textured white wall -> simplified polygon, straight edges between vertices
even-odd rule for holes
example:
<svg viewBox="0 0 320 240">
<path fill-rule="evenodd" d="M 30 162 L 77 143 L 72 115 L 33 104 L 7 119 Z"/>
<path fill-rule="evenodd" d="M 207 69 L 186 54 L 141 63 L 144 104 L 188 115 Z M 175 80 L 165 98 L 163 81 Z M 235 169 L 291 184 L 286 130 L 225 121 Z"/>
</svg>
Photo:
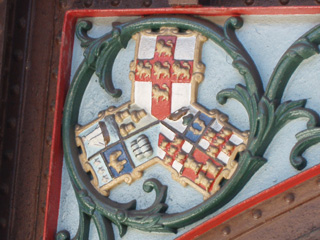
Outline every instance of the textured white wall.
<svg viewBox="0 0 320 240">
<path fill-rule="evenodd" d="M 294 41 L 314 26 L 320 23 L 320 15 L 299 15 L 289 16 L 243 16 L 244 26 L 236 34 L 255 62 L 261 75 L 264 87 L 266 86 L 273 70 L 281 56 Z M 300 119 L 289 124 L 279 132 L 264 155 L 269 160 L 252 178 L 234 199 L 217 212 L 196 223 L 179 230 L 178 235 L 180 235 L 232 206 L 280 182 L 293 176 L 299 172 L 290 165 L 289 158 L 290 151 L 296 142 L 295 134 L 306 128 L 306 119 Z M 233 87 L 238 83 L 244 83 L 242 77 L 231 65 L 231 58 L 220 48 L 209 41 L 203 47 L 203 61 L 206 65 L 205 80 L 200 86 L 198 101 L 208 108 L 216 108 L 230 116 L 230 122 L 242 130 L 248 129 L 248 119 L 245 110 L 238 102 L 231 100 L 224 106 L 219 105 L 215 100 L 208 101 L 207 96 L 214 96 L 222 89 Z M 190 187 L 184 188 L 179 184 L 171 179 L 170 174 L 162 166 L 154 166 L 148 170 L 142 179 L 137 181 L 130 186 L 123 184 L 111 192 L 111 199 L 123 202 L 137 199 L 138 209 L 149 206 L 155 197 L 153 193 L 145 194 L 142 189 L 143 180 L 153 177 L 157 178 L 164 184 L 169 185 L 167 201 L 170 213 L 183 211 L 202 202 L 202 195 Z M 109 97 L 99 85 L 96 76 L 92 77 L 82 102 L 79 120 L 79 124 L 85 124 L 96 118 L 98 112 L 112 105 L 117 106 L 130 99 L 129 63 L 133 59 L 135 43 L 132 39 L 128 45 L 127 49 L 121 51 L 117 57 L 113 71 L 113 77 L 116 87 L 123 89 L 123 96 L 116 100 Z M 304 98 L 308 99 L 307 107 L 312 108 L 320 114 L 320 86 L 320 56 L 317 55 L 302 63 L 292 77 L 285 91 L 283 100 L 296 100 Z M 58 231 L 66 229 L 74 236 L 78 227 L 78 209 L 74 193 L 66 170 L 64 165 L 63 169 L 60 208 L 58 224 Z M 111 29 L 111 22 L 116 21 L 127 21 L 134 18 L 123 17 L 119 18 L 98 18 L 90 19 L 95 24 L 90 33 L 94 38 L 100 36 Z M 122 239 L 174 239 L 177 235 L 167 234 L 147 233 L 128 228 L 128 232 Z M 308 150 L 304 155 L 308 160 L 307 169 L 320 163 L 320 143 Z M 72 71 L 72 77 L 82 59 L 82 50 L 79 45 L 79 41 L 75 38 Z M 226 17 L 207 17 L 212 21 L 222 25 Z M 95 227 L 91 225 L 90 239 L 98 239 Z M 119 232 L 114 228 L 117 237 Z"/>
</svg>

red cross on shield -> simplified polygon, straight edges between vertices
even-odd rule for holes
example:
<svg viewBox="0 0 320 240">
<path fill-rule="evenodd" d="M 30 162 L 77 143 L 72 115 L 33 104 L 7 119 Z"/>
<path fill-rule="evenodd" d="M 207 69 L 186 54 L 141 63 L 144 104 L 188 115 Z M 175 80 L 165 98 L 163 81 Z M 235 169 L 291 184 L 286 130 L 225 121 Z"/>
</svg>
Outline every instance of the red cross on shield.
<svg viewBox="0 0 320 240">
<path fill-rule="evenodd" d="M 191 84 L 193 69 L 196 41 L 196 37 L 192 36 L 187 36 L 176 34 L 171 34 L 167 29 L 166 33 L 160 31 L 160 34 L 153 33 L 147 34 L 142 34 L 138 40 L 135 62 L 134 91 L 134 102 L 145 109 L 160 121 L 166 118 L 173 112 L 181 108 L 190 104 L 191 92 Z"/>
</svg>

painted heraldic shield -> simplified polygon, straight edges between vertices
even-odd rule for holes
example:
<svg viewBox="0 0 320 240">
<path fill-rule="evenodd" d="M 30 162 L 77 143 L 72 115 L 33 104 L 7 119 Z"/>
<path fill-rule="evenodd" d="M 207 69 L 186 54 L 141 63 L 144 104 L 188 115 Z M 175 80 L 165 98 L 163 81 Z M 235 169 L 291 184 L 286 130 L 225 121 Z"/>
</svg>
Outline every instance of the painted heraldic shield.
<svg viewBox="0 0 320 240">
<path fill-rule="evenodd" d="M 170 27 L 161 27 L 159 31 L 145 30 L 137 33 L 132 37 L 136 42 L 135 58 L 130 65 L 130 79 L 132 83 L 132 90 L 131 101 L 118 108 L 110 108 L 105 111 L 94 121 L 85 126 L 78 126 L 76 130 L 77 142 L 82 151 L 80 155 L 81 162 L 85 171 L 90 171 L 93 177 L 92 184 L 102 194 L 107 196 L 111 188 L 123 182 L 129 183 L 141 177 L 144 170 L 155 164 L 161 164 L 171 172 L 173 179 L 185 186 L 190 185 L 202 193 L 205 199 L 218 191 L 223 180 L 231 178 L 238 165 L 235 159 L 237 153 L 244 150 L 247 140 L 247 133 L 243 133 L 229 124 L 225 115 L 216 110 L 208 110 L 196 103 L 198 86 L 204 79 L 205 66 L 201 61 L 202 44 L 208 39 L 198 32 L 189 30 L 180 33 L 178 28 Z"/>
<path fill-rule="evenodd" d="M 89 37 L 87 32 L 93 26 L 87 21 L 81 21 L 77 23 L 76 35 L 85 49 L 84 58 L 74 76 L 65 104 L 63 124 L 63 141 L 66 165 L 79 203 L 80 219 L 79 225 L 84 236 L 89 230 L 88 219 L 93 218 L 101 237 L 106 234 L 110 221 L 117 226 L 121 237 L 125 234 L 128 226 L 144 231 L 173 232 L 218 210 L 233 198 L 267 160 L 263 155 L 276 134 L 290 121 L 301 117 L 308 118 L 308 129 L 297 134 L 298 141 L 293 147 L 290 158 L 291 165 L 298 170 L 305 168 L 307 162 L 301 155 L 306 149 L 320 141 L 317 114 L 312 110 L 305 108 L 306 100 L 288 101 L 282 103 L 282 96 L 291 75 L 303 60 L 317 53 L 320 36 L 320 26 L 312 29 L 295 42 L 282 57 L 271 76 L 266 89 L 264 89 L 259 73 L 252 59 L 235 35 L 235 30 L 243 25 L 242 18 L 228 18 L 223 28 L 200 18 L 167 16 L 165 17 L 147 17 L 114 26 L 112 31 L 96 39 Z M 127 100 L 102 110 L 94 120 L 85 125 L 78 124 L 81 102 L 89 82 L 94 73 L 98 76 L 100 85 L 110 96 L 109 100 L 120 96 L 122 92 L 114 87 L 112 80 L 112 66 L 119 52 L 132 38 L 135 42 L 135 52 L 131 63 L 123 67 L 128 69 L 129 75 L 126 80 L 131 87 Z M 244 84 L 237 84 L 234 88 L 224 89 L 215 96 L 209 91 L 198 93 L 198 87 L 205 81 L 217 81 L 206 76 L 206 67 L 201 58 L 202 48 L 206 41 L 215 44 L 226 52 L 233 61 L 232 66 L 239 71 L 244 80 Z M 120 184 L 128 186 L 141 177 L 155 165 L 171 174 L 169 186 L 164 185 L 156 178 L 146 179 L 143 185 L 144 192 L 155 191 L 155 199 L 151 206 L 141 210 L 136 210 L 136 200 L 126 203 L 113 201 L 109 196 Z M 177 183 L 192 190 L 196 190 L 202 194 L 204 201 L 198 205 L 179 213 L 167 213 L 167 188 Z M 227 115 L 216 109 L 209 109 L 198 102 L 199 97 L 224 104 L 231 97 L 242 104 L 248 115 L 249 130 L 244 132 L 229 123 Z"/>
</svg>

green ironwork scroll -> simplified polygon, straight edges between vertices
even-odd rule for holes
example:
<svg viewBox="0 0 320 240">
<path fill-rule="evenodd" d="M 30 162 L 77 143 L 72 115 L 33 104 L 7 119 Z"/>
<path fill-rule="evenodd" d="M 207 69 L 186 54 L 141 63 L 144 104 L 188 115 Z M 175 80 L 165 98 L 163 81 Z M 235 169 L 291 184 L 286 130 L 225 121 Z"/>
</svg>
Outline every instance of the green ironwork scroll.
<svg viewBox="0 0 320 240">
<path fill-rule="evenodd" d="M 263 155 L 274 137 L 288 122 L 301 117 L 308 119 L 307 130 L 300 132 L 297 136 L 298 141 L 292 150 L 290 160 L 293 167 L 300 170 L 306 166 L 307 162 L 301 155 L 306 149 L 320 141 L 320 132 L 318 115 L 312 110 L 305 108 L 306 100 L 281 102 L 282 96 L 290 77 L 302 61 L 319 52 L 320 34 L 320 26 L 315 27 L 300 38 L 284 53 L 273 73 L 265 90 L 263 88 L 259 73 L 253 61 L 236 36 L 235 30 L 241 28 L 243 23 L 242 19 L 238 17 L 230 17 L 222 27 L 202 19 L 191 17 L 162 16 L 143 18 L 126 23 L 114 25 L 113 30 L 99 38 L 95 39 L 88 36 L 87 33 L 93 25 L 88 21 L 82 21 L 77 24 L 76 34 L 84 50 L 84 59 L 78 68 L 70 87 L 65 104 L 63 122 L 63 145 L 66 164 L 76 195 L 79 206 L 80 219 L 78 232 L 74 239 L 88 239 L 90 219 L 92 219 L 97 228 L 100 239 L 114 239 L 111 222 L 118 227 L 120 235 L 124 236 L 128 227 L 151 232 L 175 232 L 180 228 L 195 222 L 218 210 L 237 195 L 237 194 L 263 164 L 267 162 Z M 246 147 L 237 157 L 238 166 L 231 178 L 226 181 L 216 193 L 197 206 L 184 212 L 174 213 L 165 213 L 168 207 L 166 203 L 167 189 L 158 179 L 149 179 L 144 182 L 143 189 L 147 193 L 152 191 L 156 192 L 154 203 L 146 209 L 136 210 L 136 201 L 125 203 L 118 203 L 105 196 L 101 195 L 91 184 L 88 175 L 84 172 L 78 157 L 79 153 L 75 133 L 77 126 L 81 101 L 87 86 L 94 73 L 98 76 L 102 88 L 112 96 L 116 98 L 122 95 L 122 91 L 114 87 L 112 79 L 112 69 L 116 56 L 121 49 L 126 47 L 133 35 L 148 29 L 156 33 L 162 27 L 175 27 L 181 32 L 194 31 L 209 39 L 226 51 L 233 60 L 232 64 L 244 78 L 246 86 L 239 84 L 234 88 L 223 90 L 215 97 L 220 104 L 225 104 L 229 98 L 233 98 L 240 102 L 246 110 L 249 117 L 250 128 Z M 69 239 L 70 235 L 66 231 L 58 232 L 56 239 Z"/>
</svg>

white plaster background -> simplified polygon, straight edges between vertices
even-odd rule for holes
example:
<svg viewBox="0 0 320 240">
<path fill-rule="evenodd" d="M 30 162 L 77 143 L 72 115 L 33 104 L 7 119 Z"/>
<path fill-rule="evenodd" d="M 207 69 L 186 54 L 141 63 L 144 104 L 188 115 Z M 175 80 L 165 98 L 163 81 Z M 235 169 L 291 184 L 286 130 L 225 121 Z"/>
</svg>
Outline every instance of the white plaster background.
<svg viewBox="0 0 320 240">
<path fill-rule="evenodd" d="M 255 62 L 260 73 L 265 88 L 274 68 L 282 55 L 294 41 L 314 26 L 320 23 L 320 15 L 296 15 L 286 16 L 243 16 L 244 26 L 236 34 Z M 301 119 L 290 123 L 279 132 L 268 148 L 264 156 L 268 161 L 252 178 L 234 199 L 225 205 L 222 209 L 195 223 L 179 230 L 177 235 L 173 234 L 148 233 L 129 228 L 127 233 L 122 239 L 145 239 L 152 240 L 173 239 L 212 217 L 256 194 L 299 173 L 290 164 L 289 159 L 290 151 L 296 142 L 295 134 L 306 128 L 306 119 Z M 206 66 L 205 81 L 199 86 L 199 102 L 209 108 L 216 108 L 229 115 L 230 122 L 242 130 L 248 129 L 247 115 L 243 107 L 237 101 L 229 100 L 223 107 L 213 99 L 208 101 L 206 96 L 214 96 L 222 89 L 233 87 L 238 83 L 244 83 L 242 77 L 232 66 L 231 58 L 220 48 L 208 41 L 203 48 L 203 61 Z M 139 209 L 149 206 L 155 197 L 153 193 L 145 194 L 142 189 L 143 180 L 153 177 L 157 178 L 164 184 L 168 185 L 168 193 L 167 202 L 169 206 L 168 213 L 185 210 L 202 202 L 202 196 L 190 187 L 184 188 L 179 184 L 172 180 L 170 175 L 162 166 L 154 166 L 147 171 L 143 178 L 135 182 L 129 187 L 123 184 L 111 192 L 111 199 L 123 202 L 137 199 Z M 116 60 L 113 70 L 113 77 L 115 85 L 123 90 L 123 96 L 116 100 L 109 97 L 99 85 L 96 76 L 92 77 L 82 103 L 79 120 L 79 124 L 85 124 L 94 119 L 99 111 L 113 105 L 118 106 L 122 103 L 129 100 L 131 84 L 128 78 L 130 61 L 133 59 L 135 43 L 131 39 L 126 50 L 121 50 Z M 319 93 L 320 75 L 320 56 L 317 55 L 303 62 L 292 77 L 284 93 L 283 101 L 289 100 L 308 99 L 307 107 L 311 108 L 320 114 L 320 97 Z M 74 193 L 65 166 L 63 166 L 60 208 L 57 231 L 67 229 L 73 237 L 77 231 L 79 219 L 78 208 Z M 98 18 L 90 19 L 95 25 L 90 32 L 91 36 L 96 37 L 100 36 L 111 29 L 111 23 L 117 21 L 125 22 L 134 18 L 131 17 Z M 320 163 L 320 143 L 305 152 L 304 156 L 308 161 L 307 169 Z M 71 80 L 82 58 L 83 51 L 79 45 L 79 41 L 75 38 Z M 206 17 L 216 23 L 221 24 L 225 21 L 226 17 Z M 90 239 L 98 239 L 97 231 L 92 223 L 91 226 Z M 116 238 L 120 240 L 117 229 L 114 227 Z"/>
</svg>

